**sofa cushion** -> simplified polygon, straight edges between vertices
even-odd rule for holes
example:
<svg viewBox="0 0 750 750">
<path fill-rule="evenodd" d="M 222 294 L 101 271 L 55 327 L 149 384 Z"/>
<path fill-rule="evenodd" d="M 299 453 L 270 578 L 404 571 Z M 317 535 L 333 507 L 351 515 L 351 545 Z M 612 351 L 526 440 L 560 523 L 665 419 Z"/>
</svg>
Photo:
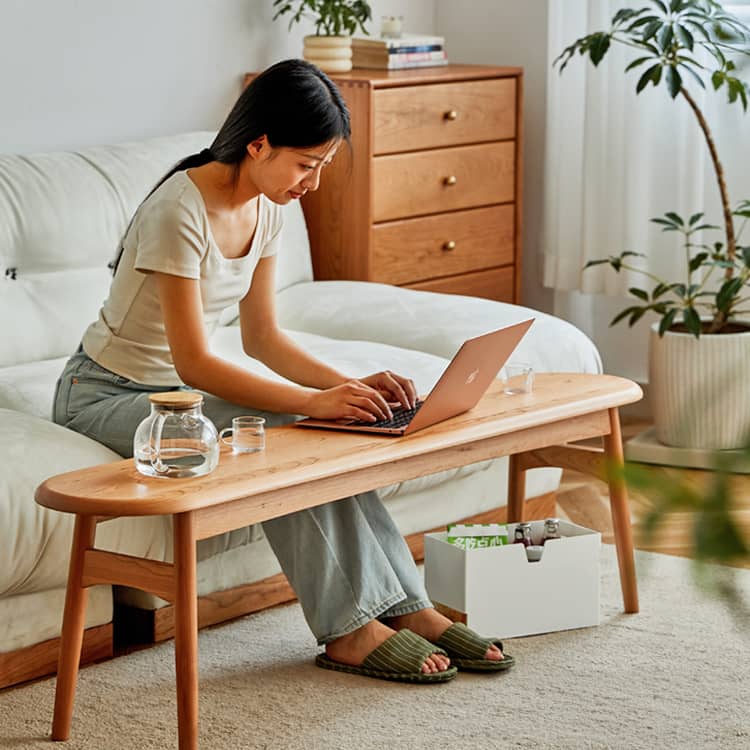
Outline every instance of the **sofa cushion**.
<svg viewBox="0 0 750 750">
<path fill-rule="evenodd" d="M 66 361 L 66 356 L 54 359 L 20 364 L 10 367 L 0 368 L 0 409 L 11 409 L 44 419 L 51 420 L 55 385 Z"/>
<path fill-rule="evenodd" d="M 556 317 L 521 306 L 472 297 L 418 291 L 377 283 L 346 281 L 303 283 L 286 289 L 279 296 L 278 308 L 281 324 L 286 328 L 342 339 L 353 336 L 406 349 L 413 349 L 450 359 L 466 339 L 533 317 L 535 321 L 511 358 L 529 362 L 537 371 L 602 373 L 602 363 L 596 348 L 588 337 L 572 325 Z"/>
<path fill-rule="evenodd" d="M 57 587 L 65 580 L 73 523 L 73 516 L 42 508 L 34 502 L 34 490 L 44 480 L 51 475 L 118 459 L 117 455 L 102 445 L 43 419 L 7 409 L 0 409 L 0 417 L 3 427 L 0 431 L 0 508 L 0 595 L 42 590 Z"/>
<path fill-rule="evenodd" d="M 212 132 L 198 132 L 70 152 L 24 155 L 0 155 L 0 319 L 11 322 L 0 338 L 0 367 L 66 356 L 76 349 L 86 327 L 94 320 L 110 286 L 111 272 L 107 265 L 116 257 L 119 245 L 133 212 L 162 175 L 182 158 L 211 144 Z M 283 232 L 277 277 L 279 287 L 313 278 L 303 214 L 297 201 L 284 208 L 287 227 Z M 236 310 L 228 312 L 222 323 L 236 316 Z"/>
<path fill-rule="evenodd" d="M 0 596 L 43 591 L 64 586 L 66 580 L 74 516 L 38 506 L 34 500 L 35 488 L 49 476 L 120 459 L 117 454 L 93 440 L 46 420 L 12 410 L 0 409 L 0 420 L 3 426 L 0 438 Z M 96 543 L 100 547 L 161 560 L 168 559 L 171 554 L 171 522 L 168 516 L 117 519 L 100 524 L 97 530 Z"/>
<path fill-rule="evenodd" d="M 30 646 L 60 636 L 65 596 L 65 587 L 53 589 L 0 597 L 0 654 Z M 113 606 L 112 587 L 107 584 L 89 587 L 89 595 L 85 615 L 85 627 L 90 628 L 112 622 Z"/>
</svg>

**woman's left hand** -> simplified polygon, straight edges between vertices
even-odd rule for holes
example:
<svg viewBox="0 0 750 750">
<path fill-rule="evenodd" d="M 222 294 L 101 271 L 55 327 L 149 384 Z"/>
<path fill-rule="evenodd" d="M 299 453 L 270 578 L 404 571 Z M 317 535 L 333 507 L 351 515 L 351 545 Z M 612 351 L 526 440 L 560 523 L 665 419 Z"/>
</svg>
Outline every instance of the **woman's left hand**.
<svg viewBox="0 0 750 750">
<path fill-rule="evenodd" d="M 377 390 L 390 402 L 396 402 L 402 405 L 406 409 L 410 409 L 415 406 L 417 399 L 417 395 L 415 386 L 412 380 L 387 370 L 362 378 L 358 378 L 361 382 Z"/>
</svg>

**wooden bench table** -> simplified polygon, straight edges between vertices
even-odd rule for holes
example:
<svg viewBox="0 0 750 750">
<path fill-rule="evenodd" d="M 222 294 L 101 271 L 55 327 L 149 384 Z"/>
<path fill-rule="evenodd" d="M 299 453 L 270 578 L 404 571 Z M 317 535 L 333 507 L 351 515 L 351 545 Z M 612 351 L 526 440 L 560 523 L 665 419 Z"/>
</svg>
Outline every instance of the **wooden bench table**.
<svg viewBox="0 0 750 750">
<path fill-rule="evenodd" d="M 221 533 L 400 481 L 505 455 L 510 456 L 508 521 L 523 520 L 524 471 L 535 466 L 570 466 L 606 477 L 605 464 L 621 465 L 623 458 L 618 407 L 639 400 L 643 394 L 635 383 L 615 376 L 578 374 L 538 374 L 533 394 L 505 395 L 498 380 L 473 410 L 404 438 L 321 430 L 304 430 L 291 426 L 269 429 L 264 453 L 236 455 L 223 451 L 218 467 L 207 476 L 189 479 L 160 479 L 141 476 L 130 459 L 59 475 L 46 480 L 36 491 L 36 501 L 45 507 L 76 514 L 62 631 L 52 734 L 54 741 L 69 738 L 89 585 L 109 583 L 144 589 L 174 603 L 179 750 L 195 750 L 198 746 L 198 698 L 196 542 Z M 114 517 L 171 514 L 173 523 L 173 564 L 95 549 L 96 524 Z M 638 604 L 630 517 L 624 485 L 618 478 L 608 481 L 625 613 L 638 612 Z M 564 444 L 598 436 L 603 437 L 603 450 Z"/>
</svg>

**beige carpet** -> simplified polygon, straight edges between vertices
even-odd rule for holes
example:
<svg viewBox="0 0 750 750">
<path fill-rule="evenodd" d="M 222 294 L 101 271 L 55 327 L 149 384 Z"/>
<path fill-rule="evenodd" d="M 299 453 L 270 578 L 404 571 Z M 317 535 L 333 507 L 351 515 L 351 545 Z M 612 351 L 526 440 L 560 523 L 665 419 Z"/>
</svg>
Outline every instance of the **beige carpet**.
<svg viewBox="0 0 750 750">
<path fill-rule="evenodd" d="M 602 557 L 603 622 L 599 627 L 508 641 L 508 647 L 519 663 L 513 672 L 492 677 L 463 674 L 445 686 L 404 686 L 319 670 L 311 663 L 316 650 L 297 606 L 282 607 L 202 632 L 199 640 L 201 676 L 201 747 L 205 750 L 248 748 L 283 750 L 452 749 L 516 748 L 657 750 L 750 749 L 750 625 L 740 626 L 719 606 L 696 591 L 689 576 L 689 560 L 638 552 L 642 614 L 623 616 L 613 548 L 605 545 Z M 177 748 L 173 679 L 173 647 L 165 644 L 82 670 L 71 742 L 52 746 L 47 740 L 54 695 L 54 679 L 0 692 L 0 747 L 104 750 Z M 742 589 L 750 598 L 750 571 L 740 571 Z"/>
</svg>

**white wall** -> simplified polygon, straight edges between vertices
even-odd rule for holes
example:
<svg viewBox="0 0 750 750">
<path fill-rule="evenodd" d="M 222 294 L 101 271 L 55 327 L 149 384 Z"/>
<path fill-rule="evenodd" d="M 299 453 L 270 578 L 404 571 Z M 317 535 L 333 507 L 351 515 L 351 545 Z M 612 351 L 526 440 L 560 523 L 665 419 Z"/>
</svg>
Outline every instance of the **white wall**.
<svg viewBox="0 0 750 750">
<path fill-rule="evenodd" d="M 192 130 L 218 128 L 240 91 L 243 74 L 285 58 L 301 55 L 302 36 L 312 30 L 312 25 L 297 26 L 290 32 L 284 18 L 272 23 L 273 11 L 272 0 L 0 0 L 0 152 L 24 153 L 107 143 Z M 434 31 L 434 0 L 409 0 L 405 23 L 409 30 Z M 382 14 L 403 14 L 404 3 L 397 0 L 375 0 L 371 2 L 375 21 L 370 30 L 377 33 Z"/>
<path fill-rule="evenodd" d="M 554 294 L 539 283 L 541 272 L 538 256 L 540 251 L 540 234 L 543 206 L 543 176 L 546 106 L 547 46 L 547 0 L 473 0 L 469 3 L 457 3 L 452 0 L 436 0 L 436 30 L 445 35 L 448 54 L 451 62 L 519 66 L 524 67 L 524 160 L 522 290 L 522 302 L 531 308 L 552 312 Z"/>
</svg>

